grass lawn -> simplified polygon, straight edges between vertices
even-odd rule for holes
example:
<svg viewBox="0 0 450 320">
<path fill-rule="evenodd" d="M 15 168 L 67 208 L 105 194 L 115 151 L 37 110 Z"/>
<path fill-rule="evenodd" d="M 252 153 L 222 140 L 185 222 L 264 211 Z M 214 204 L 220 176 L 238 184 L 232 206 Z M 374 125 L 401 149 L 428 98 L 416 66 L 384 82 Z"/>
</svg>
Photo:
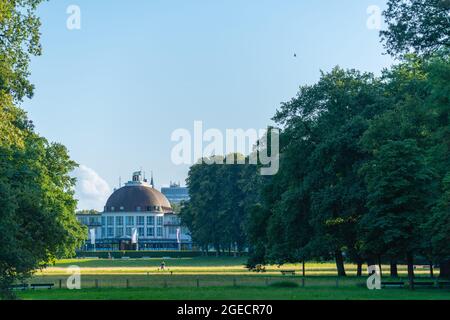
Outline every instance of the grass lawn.
<svg viewBox="0 0 450 320">
<path fill-rule="evenodd" d="M 87 259 L 58 260 L 55 265 L 36 273 L 29 283 L 53 283 L 56 289 L 18 292 L 19 297 L 23 299 L 144 299 L 156 300 L 165 299 L 182 300 L 193 299 L 345 299 L 450 299 L 450 290 L 422 289 L 414 291 L 403 289 L 388 289 L 377 291 L 369 291 L 366 287 L 366 277 L 356 277 L 356 265 L 346 264 L 347 277 L 338 279 L 334 263 L 306 263 L 306 278 L 302 278 L 301 273 L 302 267 L 299 263 L 281 266 L 266 266 L 266 273 L 249 272 L 245 267 L 246 258 L 222 257 L 197 257 L 195 258 L 165 259 L 167 270 L 163 271 L 158 269 L 162 259 L 119 259 L 113 260 Z M 67 268 L 75 265 L 81 268 L 81 290 L 66 290 L 66 282 L 69 275 Z M 417 270 L 418 281 L 428 279 L 429 270 Z M 295 283 L 299 286 L 295 288 L 272 286 L 278 282 L 286 282 Z M 296 276 L 283 276 L 280 270 L 296 270 Z M 400 277 L 406 277 L 406 266 L 399 266 Z M 388 271 L 388 266 L 383 266 L 384 271 Z"/>
<path fill-rule="evenodd" d="M 79 266 L 84 274 L 146 274 L 159 275 L 163 273 L 158 268 L 163 258 L 151 258 L 149 259 L 117 259 L 113 260 L 103 259 L 68 259 L 56 261 L 56 264 L 40 272 L 35 273 L 38 275 L 49 275 L 66 274 L 67 267 L 74 265 Z M 166 273 L 171 271 L 175 274 L 196 274 L 251 275 L 258 275 L 245 269 L 246 257 L 196 257 L 189 258 L 164 259 L 168 269 Z M 306 274 L 309 276 L 336 276 L 337 274 L 335 263 L 323 263 L 311 262 L 306 264 Z M 301 264 L 287 264 L 280 267 L 274 265 L 266 266 L 266 271 L 265 275 L 279 275 L 281 270 L 296 270 L 297 273 L 301 273 L 302 268 Z M 357 266 L 353 264 L 346 264 L 346 270 L 349 276 L 356 275 Z M 406 275 L 407 271 L 406 266 L 399 265 L 399 275 Z M 417 275 L 428 276 L 429 270 L 416 270 Z M 389 266 L 384 264 L 383 269 L 388 270 Z"/>
<path fill-rule="evenodd" d="M 422 290 L 410 291 L 402 289 L 394 289 L 374 291 L 370 291 L 364 288 L 341 288 L 337 289 L 332 287 L 310 288 L 237 287 L 208 287 L 206 288 L 138 288 L 122 289 L 116 288 L 73 290 L 62 289 L 60 290 L 41 290 L 24 292 L 19 294 L 20 299 L 51 300 L 211 300 L 215 299 L 228 300 L 424 300 L 450 300 L 450 292 L 439 290 Z"/>
</svg>

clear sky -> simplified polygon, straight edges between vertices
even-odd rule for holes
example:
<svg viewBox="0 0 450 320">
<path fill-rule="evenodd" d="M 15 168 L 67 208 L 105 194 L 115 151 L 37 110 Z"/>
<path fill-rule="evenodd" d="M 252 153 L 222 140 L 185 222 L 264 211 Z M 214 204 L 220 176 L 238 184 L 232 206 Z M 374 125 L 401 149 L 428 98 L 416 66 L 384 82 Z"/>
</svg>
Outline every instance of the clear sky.
<svg viewBox="0 0 450 320">
<path fill-rule="evenodd" d="M 36 86 L 35 98 L 23 104 L 40 133 L 50 140 L 63 143 L 69 150 L 72 158 L 83 166 L 76 172 L 81 181 L 77 190 L 81 208 L 101 208 L 111 189 L 117 187 L 120 175 L 123 182 L 130 179 L 132 171 L 142 168 L 148 173 L 153 169 L 157 187 L 168 185 L 171 180 L 184 182 L 189 167 L 172 165 L 170 154 L 175 143 L 171 141 L 171 133 L 178 128 L 193 130 L 193 121 L 202 120 L 206 128 L 243 128 L 265 128 L 281 102 L 289 100 L 296 95 L 299 86 L 316 82 L 321 70 L 328 71 L 336 65 L 378 73 L 392 63 L 379 42 L 378 31 L 367 28 L 367 8 L 372 5 L 385 6 L 385 0 L 128 0 L 51 0 L 41 6 L 43 56 L 33 59 L 31 80 Z M 68 5 L 78 5 L 81 10 L 81 30 L 69 30 L 66 26 Z"/>
</svg>

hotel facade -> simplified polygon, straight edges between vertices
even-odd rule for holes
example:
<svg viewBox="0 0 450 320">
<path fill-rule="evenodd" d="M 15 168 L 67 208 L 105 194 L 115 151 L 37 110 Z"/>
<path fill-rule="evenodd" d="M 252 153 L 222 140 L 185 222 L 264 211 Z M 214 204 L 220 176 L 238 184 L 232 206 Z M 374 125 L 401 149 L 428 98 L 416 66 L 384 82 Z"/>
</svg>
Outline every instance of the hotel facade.
<svg viewBox="0 0 450 320">
<path fill-rule="evenodd" d="M 88 239 L 81 251 L 91 251 L 95 250 L 104 251 L 131 250 L 147 251 L 158 250 L 192 250 L 192 241 L 188 230 L 182 226 L 179 216 L 173 212 L 172 207 L 168 199 L 154 187 L 153 178 L 150 183 L 142 177 L 142 172 L 134 172 L 132 179 L 122 187 L 114 191 L 105 204 L 103 212 L 98 214 L 77 214 L 78 220 L 88 228 Z"/>
</svg>

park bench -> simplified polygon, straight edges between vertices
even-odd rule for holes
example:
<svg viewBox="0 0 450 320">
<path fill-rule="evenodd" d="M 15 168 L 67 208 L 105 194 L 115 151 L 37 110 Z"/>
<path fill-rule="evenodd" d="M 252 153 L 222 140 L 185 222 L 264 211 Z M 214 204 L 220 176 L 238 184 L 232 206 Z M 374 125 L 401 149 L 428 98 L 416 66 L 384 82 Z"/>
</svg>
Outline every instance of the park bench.
<svg viewBox="0 0 450 320">
<path fill-rule="evenodd" d="M 295 273 L 295 270 L 281 270 L 280 273 L 281 271 L 282 275 L 293 275 L 294 277 Z"/>
<path fill-rule="evenodd" d="M 428 270 L 430 269 L 430 265 L 414 265 L 414 269 L 419 269 Z"/>
<path fill-rule="evenodd" d="M 54 285 L 53 283 L 44 284 L 46 283 L 41 283 L 39 284 L 32 284 L 30 285 L 31 289 L 35 290 L 36 289 L 42 288 L 51 289 L 55 286 Z"/>
<path fill-rule="evenodd" d="M 13 290 L 23 290 L 21 291 L 27 290 L 29 286 L 27 285 L 29 284 L 22 283 L 24 284 L 20 284 L 12 285 L 11 288 Z"/>
<path fill-rule="evenodd" d="M 382 287 L 385 288 L 402 288 L 406 285 L 405 284 L 403 281 L 400 281 L 396 282 L 382 282 Z"/>
</svg>

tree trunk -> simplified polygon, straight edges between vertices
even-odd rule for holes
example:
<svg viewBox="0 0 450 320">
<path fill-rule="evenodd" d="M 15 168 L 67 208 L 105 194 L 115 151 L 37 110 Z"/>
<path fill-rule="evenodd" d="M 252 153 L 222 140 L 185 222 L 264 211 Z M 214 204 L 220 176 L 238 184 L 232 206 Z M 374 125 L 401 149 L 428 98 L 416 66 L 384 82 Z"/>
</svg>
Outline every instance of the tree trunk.
<svg viewBox="0 0 450 320">
<path fill-rule="evenodd" d="M 360 261 L 358 261 L 357 264 L 357 277 L 361 277 L 362 275 L 362 266 L 364 264 Z"/>
<path fill-rule="evenodd" d="M 408 275 L 408 277 L 411 291 L 412 290 L 414 290 L 414 264 L 413 255 L 410 253 L 408 253 L 407 256 Z"/>
<path fill-rule="evenodd" d="M 342 252 L 340 250 L 336 250 L 335 253 L 335 257 L 338 274 L 338 276 L 342 276 L 345 277 L 346 275 L 344 263 Z"/>
<path fill-rule="evenodd" d="M 305 260 L 303 260 L 302 263 L 302 276 L 305 277 L 306 275 L 305 264 Z"/>
<path fill-rule="evenodd" d="M 367 269 L 368 271 L 370 267 L 373 266 L 377 265 L 376 258 L 372 256 L 368 257 L 367 258 Z M 369 273 L 368 275 L 370 275 Z"/>
<path fill-rule="evenodd" d="M 220 245 L 217 244 L 214 246 L 216 251 L 216 256 L 218 257 L 220 254 Z"/>
<path fill-rule="evenodd" d="M 390 277 L 393 278 L 398 278 L 398 271 L 397 262 L 395 261 L 391 261 L 390 266 Z"/>
<path fill-rule="evenodd" d="M 442 279 L 450 279 L 450 260 L 446 260 L 448 261 L 441 261 L 440 264 L 440 276 L 438 276 Z"/>
<path fill-rule="evenodd" d="M 434 278 L 434 274 L 433 263 L 431 262 L 429 263 L 430 271 L 430 276 L 432 280 Z"/>
<path fill-rule="evenodd" d="M 381 258 L 382 257 L 378 256 L 378 263 L 380 275 L 381 278 L 383 275 L 382 267 Z"/>
</svg>

